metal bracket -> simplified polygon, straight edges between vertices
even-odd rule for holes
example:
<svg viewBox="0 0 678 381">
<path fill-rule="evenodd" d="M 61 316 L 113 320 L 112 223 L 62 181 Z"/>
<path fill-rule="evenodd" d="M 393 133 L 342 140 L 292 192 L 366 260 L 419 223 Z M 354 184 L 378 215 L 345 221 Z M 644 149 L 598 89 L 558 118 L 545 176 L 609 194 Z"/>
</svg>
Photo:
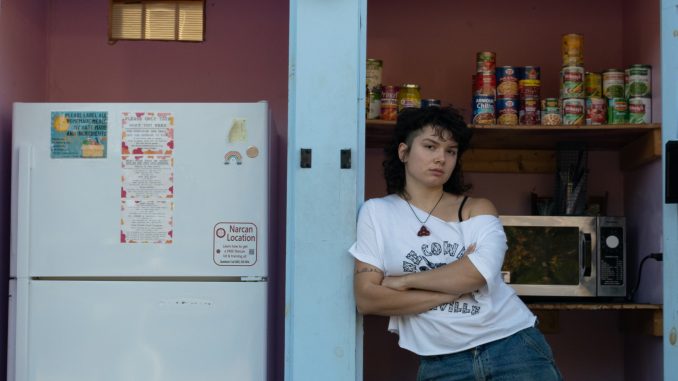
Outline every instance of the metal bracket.
<svg viewBox="0 0 678 381">
<path fill-rule="evenodd" d="M 351 167 L 351 149 L 341 149 L 340 154 L 340 168 L 343 169 L 350 169 Z"/>
</svg>

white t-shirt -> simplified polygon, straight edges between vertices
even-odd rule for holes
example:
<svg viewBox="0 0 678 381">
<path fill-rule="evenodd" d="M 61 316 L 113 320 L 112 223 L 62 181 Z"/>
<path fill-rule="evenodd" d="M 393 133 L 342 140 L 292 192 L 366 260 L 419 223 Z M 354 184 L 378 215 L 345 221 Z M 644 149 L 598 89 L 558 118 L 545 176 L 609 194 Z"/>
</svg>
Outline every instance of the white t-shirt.
<svg viewBox="0 0 678 381">
<path fill-rule="evenodd" d="M 406 202 L 397 195 L 390 195 L 382 198 L 368 200 L 361 208 L 358 219 L 357 240 L 348 251 L 353 257 L 378 268 L 387 276 L 392 276 L 429 270 L 455 261 L 463 257 L 467 247 L 475 242 L 476 248 L 468 257 L 485 279 L 486 285 L 474 292 L 459 299 L 451 304 L 444 304 L 420 314 L 390 317 L 389 331 L 399 334 L 399 346 L 420 355 L 434 355 L 454 353 L 506 337 L 520 330 L 533 326 L 536 318 L 520 299 L 512 288 L 504 283 L 500 273 L 507 246 L 503 227 L 497 217 L 489 215 L 480 215 L 461 222 L 447 222 L 432 215 L 425 224 L 431 234 L 423 237 L 416 235 L 422 225 L 415 217 Z M 429 213 L 412 206 L 420 219 L 424 220 Z"/>
</svg>

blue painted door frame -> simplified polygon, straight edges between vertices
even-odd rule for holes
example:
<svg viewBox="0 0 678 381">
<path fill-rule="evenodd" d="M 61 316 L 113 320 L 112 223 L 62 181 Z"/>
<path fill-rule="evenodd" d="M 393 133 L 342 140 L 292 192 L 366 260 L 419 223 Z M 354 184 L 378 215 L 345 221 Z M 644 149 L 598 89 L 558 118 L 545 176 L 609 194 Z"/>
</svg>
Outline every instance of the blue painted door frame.
<svg viewBox="0 0 678 381">
<path fill-rule="evenodd" d="M 663 204 L 663 244 L 664 262 L 663 266 L 664 324 L 663 330 L 664 380 L 678 380 L 678 214 L 678 207 L 674 204 Z M 670 140 L 678 140 L 678 0 L 661 0 L 661 57 L 662 105 L 662 140 L 664 144 Z M 663 155 L 663 167 L 665 170 L 665 161 L 666 155 Z M 663 185 L 667 182 L 664 177 Z"/>
<path fill-rule="evenodd" d="M 326 381 L 361 380 L 362 349 L 360 320 L 356 313 L 352 291 L 353 263 L 346 251 L 354 240 L 357 210 L 363 199 L 364 177 L 365 50 L 366 40 L 365 28 L 366 0 L 290 0 L 288 157 L 287 178 L 287 215 L 285 343 L 285 381 L 321 380 Z M 341 150 L 350 151 L 350 168 L 342 168 Z M 307 150 L 307 165 L 301 166 L 301 150 Z"/>
</svg>

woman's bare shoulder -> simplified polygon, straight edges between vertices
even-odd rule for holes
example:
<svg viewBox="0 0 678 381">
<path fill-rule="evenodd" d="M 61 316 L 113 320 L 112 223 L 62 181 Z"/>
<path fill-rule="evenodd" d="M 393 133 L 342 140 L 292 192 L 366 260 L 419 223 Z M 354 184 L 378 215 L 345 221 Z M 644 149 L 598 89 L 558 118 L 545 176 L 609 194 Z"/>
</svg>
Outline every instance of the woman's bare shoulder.
<svg viewBox="0 0 678 381">
<path fill-rule="evenodd" d="M 470 196 L 467 202 L 468 206 L 469 219 L 470 218 L 481 215 L 488 215 L 497 216 L 498 214 L 497 210 L 493 203 L 489 200 L 485 198 L 471 198 Z"/>
</svg>

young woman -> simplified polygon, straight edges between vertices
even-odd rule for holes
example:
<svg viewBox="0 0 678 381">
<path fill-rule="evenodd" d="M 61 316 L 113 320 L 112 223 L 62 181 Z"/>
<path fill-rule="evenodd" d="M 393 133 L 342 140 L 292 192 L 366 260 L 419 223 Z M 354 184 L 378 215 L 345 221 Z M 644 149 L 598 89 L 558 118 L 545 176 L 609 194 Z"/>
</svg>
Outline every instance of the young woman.
<svg viewBox="0 0 678 381">
<path fill-rule="evenodd" d="M 348 250 L 355 259 L 354 291 L 358 310 L 362 313 L 390 316 L 389 330 L 398 334 L 401 347 L 420 355 L 419 380 L 495 380 L 546 381 L 562 379 L 553 359 L 551 351 L 542 334 L 534 327 L 536 318 L 508 285 L 503 282 L 500 273 L 506 249 L 506 238 L 495 207 L 489 200 L 464 196 L 468 187 L 464 185 L 460 165 L 461 156 L 468 147 L 472 133 L 456 110 L 449 108 L 428 107 L 423 109 L 407 109 L 399 114 L 392 145 L 386 150 L 387 157 L 384 165 L 388 196 L 367 201 L 360 210 L 357 229 L 357 242 Z"/>
</svg>

